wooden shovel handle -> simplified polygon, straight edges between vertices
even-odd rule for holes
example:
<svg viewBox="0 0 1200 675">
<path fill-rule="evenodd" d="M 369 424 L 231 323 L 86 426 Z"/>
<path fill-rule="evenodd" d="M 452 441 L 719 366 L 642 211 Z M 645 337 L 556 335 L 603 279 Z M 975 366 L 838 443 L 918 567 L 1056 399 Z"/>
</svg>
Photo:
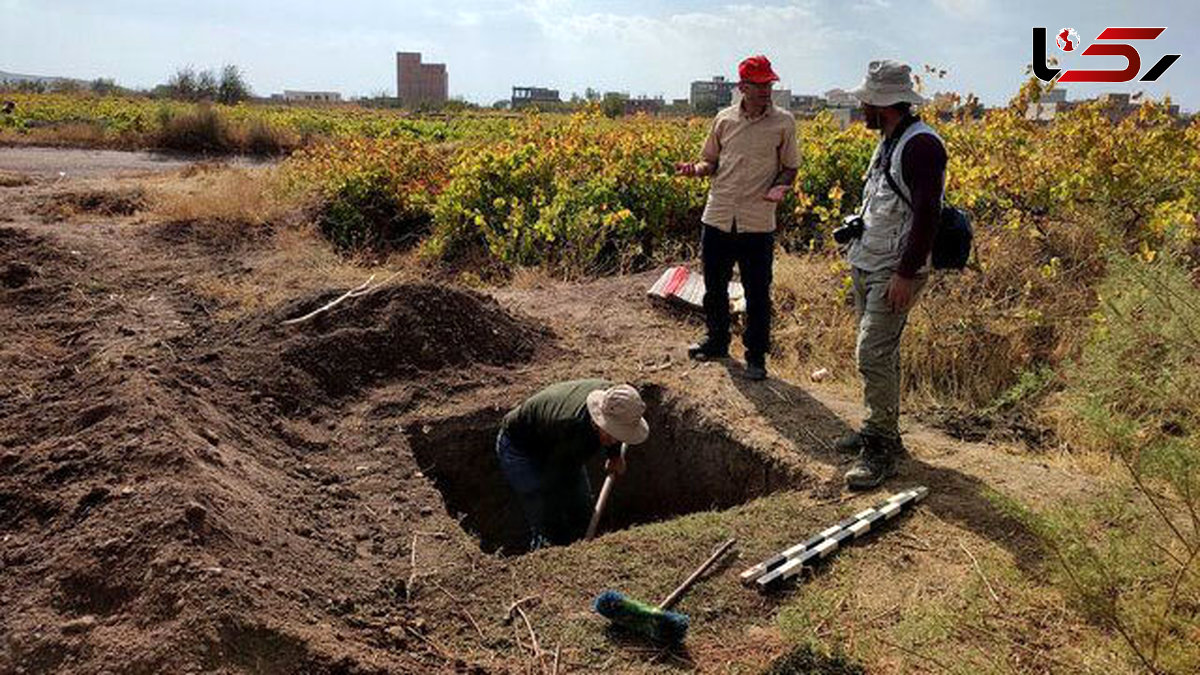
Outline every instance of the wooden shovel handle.
<svg viewBox="0 0 1200 675">
<path fill-rule="evenodd" d="M 713 564 L 719 560 L 730 547 L 734 545 L 737 539 L 730 539 L 720 546 L 712 556 L 697 568 L 690 577 L 686 580 L 660 603 L 659 609 L 666 610 L 675 604 L 680 598 Z"/>
<path fill-rule="evenodd" d="M 585 538 L 590 540 L 594 537 L 608 500 L 616 477 L 610 473 L 606 478 L 596 503 L 592 517 L 588 526 Z"/>
<path fill-rule="evenodd" d="M 606 478 L 596 503 L 592 517 L 586 532 L 585 539 L 591 540 L 594 537 L 608 500 L 616 478 L 615 474 L 609 473 Z M 620 453 L 623 458 L 626 450 L 626 445 L 622 443 Z"/>
</svg>

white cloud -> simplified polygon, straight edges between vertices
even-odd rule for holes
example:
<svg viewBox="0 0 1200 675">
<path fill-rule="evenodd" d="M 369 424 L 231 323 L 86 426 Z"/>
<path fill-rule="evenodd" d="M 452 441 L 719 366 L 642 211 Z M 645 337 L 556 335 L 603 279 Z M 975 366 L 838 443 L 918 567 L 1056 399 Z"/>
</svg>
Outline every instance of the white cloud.
<svg viewBox="0 0 1200 675">
<path fill-rule="evenodd" d="M 702 11 L 680 12 L 655 15 L 639 12 L 617 13 L 612 11 L 574 12 L 567 2 L 546 2 L 525 8 L 531 19 L 539 26 L 552 60 L 538 69 L 549 76 L 551 86 L 581 88 L 587 84 L 626 90 L 631 79 L 640 81 L 642 89 L 630 93 L 666 94 L 669 98 L 686 95 L 687 82 L 721 74 L 733 77 L 737 62 L 750 54 L 765 53 L 772 61 L 788 87 L 803 73 L 817 69 L 818 62 L 829 54 L 831 43 L 858 39 L 853 32 L 833 29 L 813 2 L 778 2 L 764 5 L 726 4 Z"/>
<path fill-rule="evenodd" d="M 988 7 L 988 0 L 933 0 L 935 5 L 947 13 L 964 18 L 970 18 L 982 15 Z"/>
<path fill-rule="evenodd" d="M 889 10 L 892 6 L 891 0 L 860 0 L 852 5 L 852 9 L 859 12 L 865 12 Z"/>
</svg>

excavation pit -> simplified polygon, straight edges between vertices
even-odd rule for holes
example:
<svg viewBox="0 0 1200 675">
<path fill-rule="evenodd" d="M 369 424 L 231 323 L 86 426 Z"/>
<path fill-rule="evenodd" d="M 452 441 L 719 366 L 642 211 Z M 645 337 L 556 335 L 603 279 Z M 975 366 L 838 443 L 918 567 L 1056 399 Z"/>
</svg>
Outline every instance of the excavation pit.
<svg viewBox="0 0 1200 675">
<path fill-rule="evenodd" d="M 646 443 L 628 449 L 628 472 L 617 481 L 600 527 L 602 533 L 669 519 L 700 511 L 727 509 L 765 495 L 806 484 L 808 477 L 798 468 L 739 443 L 723 429 L 698 419 L 696 414 L 663 397 L 661 390 L 643 391 L 651 433 Z M 488 554 L 519 555 L 528 552 L 529 537 L 517 498 L 502 475 L 495 453 L 496 433 L 506 409 L 487 408 L 462 415 L 419 423 L 407 439 L 421 470 L 441 493 L 448 511 Z M 587 466 L 594 499 L 604 481 L 603 458 L 597 457 Z"/>
</svg>

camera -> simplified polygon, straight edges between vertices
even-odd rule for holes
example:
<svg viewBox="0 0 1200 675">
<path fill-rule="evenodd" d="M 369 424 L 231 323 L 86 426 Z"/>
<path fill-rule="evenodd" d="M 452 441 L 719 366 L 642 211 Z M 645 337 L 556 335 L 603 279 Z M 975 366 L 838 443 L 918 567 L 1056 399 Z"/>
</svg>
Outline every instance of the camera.
<svg viewBox="0 0 1200 675">
<path fill-rule="evenodd" d="M 860 214 L 853 214 L 845 217 L 842 225 L 832 231 L 832 235 L 836 243 L 840 245 L 846 245 L 859 238 L 863 235 L 865 224 Z"/>
</svg>

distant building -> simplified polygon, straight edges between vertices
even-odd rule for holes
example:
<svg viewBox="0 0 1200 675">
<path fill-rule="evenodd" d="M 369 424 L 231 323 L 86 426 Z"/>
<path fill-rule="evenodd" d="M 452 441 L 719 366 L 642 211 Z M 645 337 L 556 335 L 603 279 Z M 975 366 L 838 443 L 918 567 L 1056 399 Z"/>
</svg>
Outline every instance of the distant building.
<svg viewBox="0 0 1200 675">
<path fill-rule="evenodd" d="M 691 83 L 689 101 L 694 111 L 703 114 L 711 114 L 722 108 L 729 106 L 732 102 L 733 93 L 736 83 L 727 80 L 722 76 L 715 76 L 709 81 L 695 81 Z"/>
<path fill-rule="evenodd" d="M 835 107 L 833 108 L 828 108 L 828 110 L 838 124 L 840 128 L 844 129 L 848 127 L 853 123 L 864 119 L 862 109 L 857 107 L 853 108 L 847 107 Z"/>
<path fill-rule="evenodd" d="M 851 94 L 839 88 L 835 88 L 825 92 L 825 98 L 829 107 L 838 108 L 857 108 L 860 104 L 859 100 Z"/>
<path fill-rule="evenodd" d="M 281 94 L 272 95 L 272 99 L 290 102 L 340 102 L 342 98 L 340 93 L 336 92 L 286 90 Z"/>
<path fill-rule="evenodd" d="M 558 90 L 539 87 L 520 87 L 514 86 L 512 90 L 511 107 L 515 109 L 543 104 L 561 104 L 561 98 Z"/>
<path fill-rule="evenodd" d="M 421 53 L 405 52 L 396 52 L 397 74 L 397 96 L 403 106 L 412 106 L 429 103 L 436 104 L 445 103 L 448 99 L 448 76 L 445 63 L 422 63 Z"/>
<path fill-rule="evenodd" d="M 1135 114 L 1147 99 L 1132 100 L 1131 95 L 1127 93 L 1108 93 L 1100 95 L 1097 100 L 1100 104 L 1104 115 L 1115 123 L 1120 121 L 1131 115 Z M 1168 116 L 1179 117 L 1179 105 L 1171 105 L 1167 107 Z"/>
<path fill-rule="evenodd" d="M 637 98 L 626 98 L 624 101 L 624 115 L 630 115 L 641 113 L 645 113 L 651 115 L 656 115 L 663 111 L 665 104 L 663 97 L 650 98 L 642 96 Z"/>
<path fill-rule="evenodd" d="M 790 110 L 804 112 L 814 112 L 825 107 L 825 100 L 817 95 L 803 94 L 801 95 L 792 95 L 788 107 Z"/>
<path fill-rule="evenodd" d="M 1042 95 L 1037 103 L 1031 103 L 1026 109 L 1025 116 L 1027 120 L 1042 122 L 1052 122 L 1061 114 L 1081 105 L 1096 103 L 1100 104 L 1101 112 L 1111 121 L 1116 123 L 1137 112 L 1145 100 L 1134 100 L 1129 93 L 1102 93 L 1098 98 L 1079 101 L 1067 101 L 1066 90 L 1056 89 Z M 1179 105 L 1171 105 L 1167 107 L 1168 116 L 1179 117 Z"/>
<path fill-rule="evenodd" d="M 1067 90 L 1063 88 L 1055 88 L 1042 94 L 1040 98 L 1040 102 L 1047 103 L 1059 103 L 1066 102 L 1067 98 Z"/>
<path fill-rule="evenodd" d="M 771 96 L 773 105 L 786 110 L 790 109 L 792 94 L 790 89 L 773 89 Z"/>
</svg>

